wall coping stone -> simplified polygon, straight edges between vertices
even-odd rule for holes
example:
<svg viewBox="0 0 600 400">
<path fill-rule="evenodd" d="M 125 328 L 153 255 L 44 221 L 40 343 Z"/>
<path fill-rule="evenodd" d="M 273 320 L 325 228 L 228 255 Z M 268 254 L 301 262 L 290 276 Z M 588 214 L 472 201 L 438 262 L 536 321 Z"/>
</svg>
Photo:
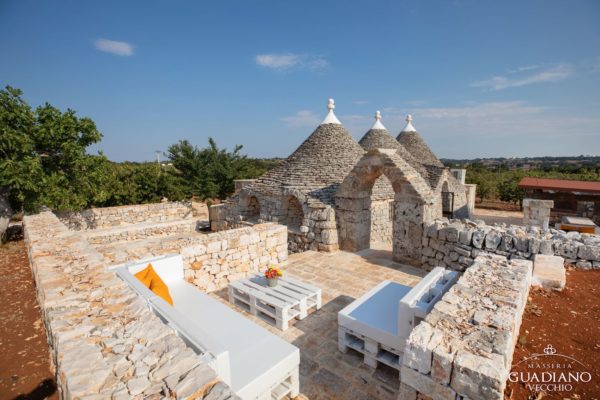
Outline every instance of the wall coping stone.
<svg viewBox="0 0 600 400">
<path fill-rule="evenodd" d="M 509 261 L 505 257 L 494 255 L 483 255 L 476 258 L 474 263 L 434 307 L 424 320 L 413 329 L 406 344 L 401 375 L 401 382 L 426 396 L 436 399 L 454 399 L 458 395 L 474 399 L 502 399 L 512 361 L 512 357 L 532 279 L 532 262 L 524 260 Z"/>
<path fill-rule="evenodd" d="M 70 231 L 50 211 L 24 217 L 25 240 L 36 285 L 37 297 L 48 334 L 51 357 L 55 369 L 57 384 L 61 398 L 130 398 L 137 395 L 159 395 L 163 397 L 187 397 L 219 399 L 238 398 L 228 390 L 224 390 L 214 371 L 167 326 L 153 314 L 143 300 L 113 272 L 106 269 L 108 263 L 79 233 Z M 211 396 L 212 388 L 218 385 L 219 392 Z"/>
</svg>

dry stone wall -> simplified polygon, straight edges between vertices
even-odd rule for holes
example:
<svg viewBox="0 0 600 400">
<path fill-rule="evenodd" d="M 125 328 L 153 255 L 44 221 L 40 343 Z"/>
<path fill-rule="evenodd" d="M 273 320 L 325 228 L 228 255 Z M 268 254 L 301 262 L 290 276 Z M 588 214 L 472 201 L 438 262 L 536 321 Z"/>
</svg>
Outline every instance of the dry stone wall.
<svg viewBox="0 0 600 400">
<path fill-rule="evenodd" d="M 393 221 L 393 217 L 394 203 L 392 198 L 391 200 L 377 201 L 371 201 L 371 222 L 370 239 L 371 243 L 375 242 L 382 243 L 392 243 Z"/>
<path fill-rule="evenodd" d="M 107 268 L 108 263 L 79 233 L 68 230 L 51 212 L 24 217 L 25 239 L 36 285 L 37 297 L 48 334 L 51 358 L 54 365 L 58 389 L 62 399 L 124 399 L 194 398 L 215 400 L 238 399 L 228 387 L 218 379 L 215 372 L 167 326 L 151 312 L 144 301 L 126 284 Z"/>
<path fill-rule="evenodd" d="M 185 219 L 181 220 L 156 223 L 130 225 L 108 229 L 99 229 L 85 231 L 83 234 L 89 243 L 94 245 L 99 244 L 107 244 L 139 240 L 143 240 L 154 237 L 161 237 L 195 233 L 201 225 L 198 221 L 191 219 Z"/>
<path fill-rule="evenodd" d="M 568 232 L 552 229 L 544 231 L 536 227 L 510 226 L 491 226 L 479 221 L 475 222 L 467 220 L 439 220 L 424 228 L 422 259 L 423 265 L 431 268 L 438 266 L 448 267 L 455 270 L 463 271 L 472 264 L 477 256 L 487 253 L 500 255 L 512 259 L 532 259 L 537 254 L 562 256 L 569 263 L 585 269 L 600 268 L 600 236 L 596 235 L 582 234 L 578 232 Z"/>
<path fill-rule="evenodd" d="M 168 254 L 181 253 L 184 263 L 184 273 L 187 280 L 206 292 L 213 291 L 227 286 L 230 281 L 242 278 L 251 273 L 258 273 L 270 265 L 276 265 L 287 259 L 287 227 L 271 223 L 265 223 L 252 226 L 206 234 L 200 234 L 191 236 L 158 238 L 136 242 L 130 242 L 114 245 L 98 245 L 97 248 L 113 265 Z"/>
<path fill-rule="evenodd" d="M 527 299 L 532 277 L 532 262 L 525 260 L 508 260 L 504 257 L 495 255 L 481 255 L 434 307 L 424 320 L 413 329 L 406 344 L 401 372 L 401 385 L 398 400 L 414 400 L 424 396 L 434 399 L 493 399 L 502 400 L 507 378 L 510 371 L 514 349 Z"/>
<path fill-rule="evenodd" d="M 299 226 L 287 226 L 288 232 L 288 252 L 294 253 L 312 250 L 331 252 L 339 249 L 335 215 L 332 207 L 323 205 L 319 203 L 306 205 L 305 198 L 299 191 L 291 191 L 285 198 L 291 194 L 299 200 L 302 205 L 302 210 L 296 209 L 296 220 L 300 221 Z M 210 221 L 212 230 L 219 231 L 245 226 L 249 224 L 244 215 L 244 205 L 249 201 L 240 198 L 248 195 L 243 193 L 232 197 L 225 205 L 211 206 L 210 211 L 211 217 Z M 272 196 L 266 196 L 259 199 L 259 211 L 258 223 L 266 221 L 277 223 L 286 223 L 286 217 L 284 204 L 281 198 Z"/>
<path fill-rule="evenodd" d="M 100 208 L 94 208 L 74 213 L 62 213 L 58 214 L 61 221 L 72 230 L 79 230 L 102 229 L 147 222 L 161 222 L 170 221 L 192 217 L 193 211 L 191 203 L 187 202 L 166 202 L 159 203 L 112 207 Z"/>
</svg>

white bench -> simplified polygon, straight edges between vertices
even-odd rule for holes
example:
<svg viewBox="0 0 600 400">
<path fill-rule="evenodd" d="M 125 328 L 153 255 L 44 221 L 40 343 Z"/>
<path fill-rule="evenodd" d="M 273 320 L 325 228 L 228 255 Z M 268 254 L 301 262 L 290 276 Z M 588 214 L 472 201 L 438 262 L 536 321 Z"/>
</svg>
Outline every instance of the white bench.
<svg viewBox="0 0 600 400">
<path fill-rule="evenodd" d="M 390 281 L 384 281 L 347 306 L 338 313 L 338 347 L 344 353 L 350 348 L 362 353 L 366 364 L 376 368 L 379 362 L 399 370 L 406 341 L 412 330 L 426 315 L 458 278 L 457 272 L 444 270 L 440 267 L 436 267 L 413 288 Z"/>
<path fill-rule="evenodd" d="M 299 393 L 299 349 L 269 332 L 184 280 L 183 263 L 181 255 L 170 255 L 110 267 L 125 281 L 130 285 L 145 299 L 152 310 L 166 323 L 217 372 L 218 376 L 243 400 L 278 400 L 287 396 L 294 397 Z M 145 268 L 151 262 L 155 270 L 168 287 L 173 301 L 173 307 L 144 286 L 133 274 Z"/>
<path fill-rule="evenodd" d="M 244 308 L 252 314 L 274 323 L 278 329 L 287 330 L 289 321 L 295 318 L 302 320 L 308 315 L 308 310 L 313 308 L 317 310 L 321 308 L 321 289 L 289 276 L 279 278 L 277 286 L 269 287 L 264 276 L 256 275 L 252 277 L 231 282 L 228 287 L 228 294 L 230 302 Z"/>
</svg>

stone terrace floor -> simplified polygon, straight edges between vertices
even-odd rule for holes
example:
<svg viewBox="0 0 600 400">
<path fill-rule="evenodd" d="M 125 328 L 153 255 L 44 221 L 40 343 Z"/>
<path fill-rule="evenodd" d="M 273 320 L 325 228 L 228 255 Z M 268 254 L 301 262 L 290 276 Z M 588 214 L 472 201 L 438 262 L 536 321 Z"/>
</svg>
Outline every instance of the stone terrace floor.
<svg viewBox="0 0 600 400">
<path fill-rule="evenodd" d="M 301 356 L 300 369 L 300 397 L 312 400 L 330 399 L 361 400 L 371 399 L 396 400 L 399 383 L 399 375 L 397 371 L 384 365 L 374 369 L 364 364 L 362 355 L 350 349 L 346 355 L 338 350 L 337 341 L 337 312 L 383 280 L 390 280 L 413 287 L 427 272 L 391 261 L 391 251 L 383 249 L 370 249 L 357 253 L 339 252 L 333 253 L 307 252 L 291 255 L 283 268 L 284 272 L 321 288 L 323 304 L 321 310 L 309 314 L 304 320 L 293 322 L 285 332 L 229 303 L 226 289 L 214 292 L 213 296 L 299 348 Z"/>
</svg>

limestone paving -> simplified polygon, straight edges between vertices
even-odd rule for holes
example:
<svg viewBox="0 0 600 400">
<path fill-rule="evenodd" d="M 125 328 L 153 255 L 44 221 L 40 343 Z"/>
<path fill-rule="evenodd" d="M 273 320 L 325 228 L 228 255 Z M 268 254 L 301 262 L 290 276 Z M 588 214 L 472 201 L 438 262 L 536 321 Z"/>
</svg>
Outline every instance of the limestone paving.
<svg viewBox="0 0 600 400">
<path fill-rule="evenodd" d="M 322 308 L 309 314 L 303 320 L 292 322 L 286 331 L 281 331 L 261 318 L 234 307 L 255 322 L 300 348 L 301 357 L 300 370 L 300 387 L 302 395 L 311 400 L 348 399 L 365 400 L 369 399 L 396 400 L 399 384 L 398 371 L 383 365 L 375 369 L 364 364 L 362 355 L 352 350 L 345 354 L 338 350 L 337 341 L 337 312 L 384 280 L 391 280 L 413 287 L 427 272 L 391 261 L 391 250 L 382 248 L 366 250 L 356 253 L 341 252 L 329 253 L 311 251 L 290 255 L 283 267 L 284 274 L 289 274 L 305 282 L 322 289 Z M 228 301 L 227 290 L 212 293 L 215 297 L 232 307 Z"/>
</svg>

